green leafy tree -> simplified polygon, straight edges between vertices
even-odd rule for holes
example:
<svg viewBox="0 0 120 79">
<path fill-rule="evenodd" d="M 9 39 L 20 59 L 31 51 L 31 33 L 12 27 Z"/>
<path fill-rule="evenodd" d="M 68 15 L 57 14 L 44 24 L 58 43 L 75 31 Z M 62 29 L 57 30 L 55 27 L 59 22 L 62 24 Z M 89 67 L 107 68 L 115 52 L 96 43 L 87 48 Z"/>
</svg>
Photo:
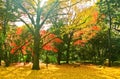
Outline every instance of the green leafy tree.
<svg viewBox="0 0 120 79">
<path fill-rule="evenodd" d="M 118 4 L 120 4 L 119 0 L 100 0 L 99 4 L 97 5 L 99 5 L 100 15 L 101 19 L 100 17 L 100 22 L 104 22 L 109 28 L 108 29 L 108 51 L 109 55 L 108 53 L 109 62 L 109 66 L 111 66 L 111 60 L 112 54 L 111 50 L 112 50 L 111 35 L 111 31 L 114 27 L 115 29 L 117 24 L 118 27 L 119 25 L 120 18 L 119 20 L 120 14 L 120 8 L 119 10 L 120 5 Z"/>
<path fill-rule="evenodd" d="M 7 42 L 6 35 L 7 37 L 7 32 L 9 29 L 9 22 L 11 22 L 15 20 L 17 18 L 15 18 L 13 13 L 12 4 L 11 0 L 5 0 L 7 1 L 3 0 L 0 0 L 1 4 L 0 2 L 0 11 L 1 9 L 0 14 L 0 22 L 2 29 L 2 33 L 4 34 L 1 34 L 4 39 L 3 42 L 5 43 L 2 43 L 3 52 L 2 56 L 3 55 L 5 63 L 6 63 L 6 66 L 9 66 L 9 53 L 8 48 L 10 47 L 7 47 Z M 14 10 L 15 12 L 15 9 Z"/>
</svg>

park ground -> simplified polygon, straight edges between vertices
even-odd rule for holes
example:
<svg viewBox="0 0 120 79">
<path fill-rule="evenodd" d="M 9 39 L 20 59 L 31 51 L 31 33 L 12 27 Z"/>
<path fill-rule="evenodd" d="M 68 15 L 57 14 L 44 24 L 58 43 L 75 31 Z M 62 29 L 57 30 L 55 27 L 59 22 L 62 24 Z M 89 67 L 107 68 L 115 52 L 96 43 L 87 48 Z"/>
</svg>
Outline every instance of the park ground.
<svg viewBox="0 0 120 79">
<path fill-rule="evenodd" d="M 41 70 L 31 70 L 31 65 L 30 63 L 25 65 L 24 65 L 21 63 L 17 64 L 16 64 L 9 66 L 11 67 L 6 67 L 0 66 L 0 79 L 120 79 L 120 67 L 100 67 L 95 65 L 89 64 L 85 65 L 81 64 L 80 65 L 74 64 L 74 65 L 72 64 L 68 64 L 70 65 L 66 64 L 59 65 L 53 64 L 49 64 L 48 69 L 45 64 L 40 64 L 41 68 Z"/>
</svg>

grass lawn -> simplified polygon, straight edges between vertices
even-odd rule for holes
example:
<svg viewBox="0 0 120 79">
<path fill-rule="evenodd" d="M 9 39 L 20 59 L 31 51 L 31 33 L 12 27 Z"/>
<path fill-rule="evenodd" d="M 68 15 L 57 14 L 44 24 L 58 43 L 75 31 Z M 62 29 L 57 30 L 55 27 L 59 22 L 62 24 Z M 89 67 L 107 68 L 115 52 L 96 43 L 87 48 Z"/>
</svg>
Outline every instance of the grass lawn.
<svg viewBox="0 0 120 79">
<path fill-rule="evenodd" d="M 47 69 L 45 65 L 46 64 L 41 64 L 41 70 L 37 71 L 38 70 L 31 70 L 31 64 L 28 64 L 24 66 L 22 65 L 13 65 L 11 66 L 6 68 L 1 66 L 0 69 L 0 79 L 120 79 L 120 67 L 110 67 L 112 68 L 107 67 L 103 68 L 99 68 L 98 66 L 92 65 L 81 65 L 76 67 L 73 65 L 69 65 L 65 64 L 58 66 L 60 65 L 51 65 L 51 63 Z"/>
</svg>

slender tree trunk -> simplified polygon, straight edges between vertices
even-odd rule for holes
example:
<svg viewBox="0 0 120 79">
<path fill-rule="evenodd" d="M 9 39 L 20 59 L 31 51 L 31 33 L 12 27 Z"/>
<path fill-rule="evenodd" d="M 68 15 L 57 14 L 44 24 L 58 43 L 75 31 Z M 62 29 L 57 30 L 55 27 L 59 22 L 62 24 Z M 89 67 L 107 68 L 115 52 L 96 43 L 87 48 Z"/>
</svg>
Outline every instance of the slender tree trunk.
<svg viewBox="0 0 120 79">
<path fill-rule="evenodd" d="M 59 66 L 61 63 L 60 64 L 61 59 L 61 52 L 58 52 L 57 61 Z"/>
<path fill-rule="evenodd" d="M 40 50 L 39 52 L 40 46 L 40 39 L 39 30 L 38 28 L 35 32 L 34 39 L 34 45 L 33 52 L 34 50 L 33 55 L 33 63 L 32 70 L 39 70 L 40 69 L 39 64 L 39 54 Z"/>
<path fill-rule="evenodd" d="M 70 44 L 72 39 L 73 33 L 74 32 L 70 32 L 69 37 L 68 44 L 67 45 L 68 47 L 67 48 L 66 59 L 66 63 L 69 63 L 70 49 Z"/>
<path fill-rule="evenodd" d="M 109 28 L 108 33 L 108 53 L 109 63 L 108 65 L 110 68 L 112 63 L 111 62 L 111 55 L 112 57 L 111 48 L 111 28 Z"/>
<path fill-rule="evenodd" d="M 10 63 L 9 64 L 9 59 L 7 51 L 7 44 L 6 46 L 7 40 L 5 38 L 4 42 L 3 47 L 4 45 L 4 56 L 5 66 L 8 67 Z M 8 21 L 5 19 L 3 25 L 3 31 L 4 37 L 6 37 L 6 33 Z"/>
<path fill-rule="evenodd" d="M 1 65 L 1 53 L 0 55 L 0 67 Z"/>
<path fill-rule="evenodd" d="M 108 36 L 108 52 L 109 64 L 108 64 L 110 68 L 112 63 L 111 62 L 112 53 L 111 50 L 112 50 L 111 47 L 112 49 L 111 44 L 111 35 L 112 23 L 112 19 L 110 11 L 110 6 L 108 0 L 106 0 L 107 4 L 108 11 L 109 19 L 109 23 Z"/>
<path fill-rule="evenodd" d="M 46 52 L 46 59 L 45 64 L 46 62 L 46 67 L 48 68 L 49 61 L 48 52 Z"/>
<path fill-rule="evenodd" d="M 2 50 L 2 44 L 0 44 L 0 67 L 1 65 L 2 55 L 3 57 L 2 53 L 3 51 Z"/>
<path fill-rule="evenodd" d="M 66 56 L 66 62 L 68 65 L 69 61 L 69 55 L 70 57 L 69 53 L 70 45 L 68 45 Z"/>
</svg>

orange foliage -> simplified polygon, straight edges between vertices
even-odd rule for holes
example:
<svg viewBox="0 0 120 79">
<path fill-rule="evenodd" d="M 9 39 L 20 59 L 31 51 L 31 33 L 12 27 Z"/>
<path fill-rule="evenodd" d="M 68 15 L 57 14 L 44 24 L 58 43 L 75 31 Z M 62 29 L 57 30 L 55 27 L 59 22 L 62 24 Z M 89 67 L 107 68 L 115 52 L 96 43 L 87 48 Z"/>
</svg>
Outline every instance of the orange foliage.
<svg viewBox="0 0 120 79">
<path fill-rule="evenodd" d="M 84 46 L 85 41 L 81 40 L 78 40 L 74 42 L 74 45 L 79 45 Z"/>
<path fill-rule="evenodd" d="M 14 54 L 19 47 L 17 46 L 15 46 L 15 47 L 11 49 L 10 53 L 13 54 Z"/>
<path fill-rule="evenodd" d="M 57 48 L 54 47 L 50 44 L 52 43 L 49 43 L 44 46 L 43 47 L 44 50 L 51 51 L 58 52 Z"/>
<path fill-rule="evenodd" d="M 43 36 L 47 33 L 45 30 L 40 30 L 40 35 Z"/>
<path fill-rule="evenodd" d="M 99 31 L 100 29 L 101 28 L 97 26 L 93 26 L 92 29 L 92 30 Z"/>
<path fill-rule="evenodd" d="M 15 54 L 14 53 L 16 49 L 14 48 L 10 51 L 11 54 Z"/>
<path fill-rule="evenodd" d="M 63 42 L 60 38 L 56 38 L 58 37 L 54 34 L 48 32 L 44 30 L 42 30 L 41 29 L 40 34 L 43 38 L 44 36 L 43 41 L 43 49 L 49 51 L 58 52 L 58 50 L 59 49 L 55 48 L 54 43 L 59 43 Z M 46 43 L 47 43 L 47 44 L 46 45 Z M 45 44 L 45 45 L 44 46 L 44 44 Z"/>
<path fill-rule="evenodd" d="M 24 54 L 27 54 L 26 50 L 22 50 L 23 55 Z"/>
<path fill-rule="evenodd" d="M 93 12 L 93 16 L 92 14 L 93 17 L 93 21 L 92 19 L 93 24 L 97 22 L 98 14 L 98 12 L 97 11 Z"/>
<path fill-rule="evenodd" d="M 16 51 L 16 49 L 17 51 L 20 47 L 23 54 L 27 54 L 26 50 L 27 50 L 28 47 L 27 47 L 30 43 L 29 44 L 28 40 L 26 40 L 25 45 L 22 46 L 22 47 L 15 44 L 17 43 L 13 42 L 12 41 L 11 46 L 13 46 L 13 47 L 10 52 L 12 53 L 10 54 L 14 54 Z"/>
<path fill-rule="evenodd" d="M 84 31 L 80 30 L 74 33 L 74 37 L 78 37 L 84 34 Z"/>
<path fill-rule="evenodd" d="M 97 26 L 88 27 L 81 30 L 77 31 L 74 33 L 74 36 L 73 36 L 76 39 L 79 39 L 74 42 L 74 45 L 81 45 L 81 46 L 84 46 L 85 44 L 88 40 L 92 39 L 96 34 L 98 31 L 100 31 L 100 27 Z M 80 35 L 82 39 L 80 41 L 79 38 L 80 38 Z M 81 35 L 82 35 L 82 36 Z"/>
<path fill-rule="evenodd" d="M 58 52 L 58 49 L 56 48 L 51 49 L 55 52 Z"/>
<path fill-rule="evenodd" d="M 50 38 L 54 38 L 55 36 L 55 34 L 49 34 L 48 37 Z"/>
<path fill-rule="evenodd" d="M 19 35 L 22 33 L 22 28 L 20 27 L 19 26 L 16 30 L 16 34 Z"/>
<path fill-rule="evenodd" d="M 44 46 L 43 47 L 44 50 L 51 50 L 52 48 L 51 44 L 49 43 Z"/>
<path fill-rule="evenodd" d="M 15 42 L 13 42 L 9 44 L 11 45 L 9 46 L 15 46 L 13 47 L 17 46 Z"/>
<path fill-rule="evenodd" d="M 52 41 L 58 43 L 62 43 L 64 41 L 60 40 L 62 39 L 56 38 Z"/>
</svg>

